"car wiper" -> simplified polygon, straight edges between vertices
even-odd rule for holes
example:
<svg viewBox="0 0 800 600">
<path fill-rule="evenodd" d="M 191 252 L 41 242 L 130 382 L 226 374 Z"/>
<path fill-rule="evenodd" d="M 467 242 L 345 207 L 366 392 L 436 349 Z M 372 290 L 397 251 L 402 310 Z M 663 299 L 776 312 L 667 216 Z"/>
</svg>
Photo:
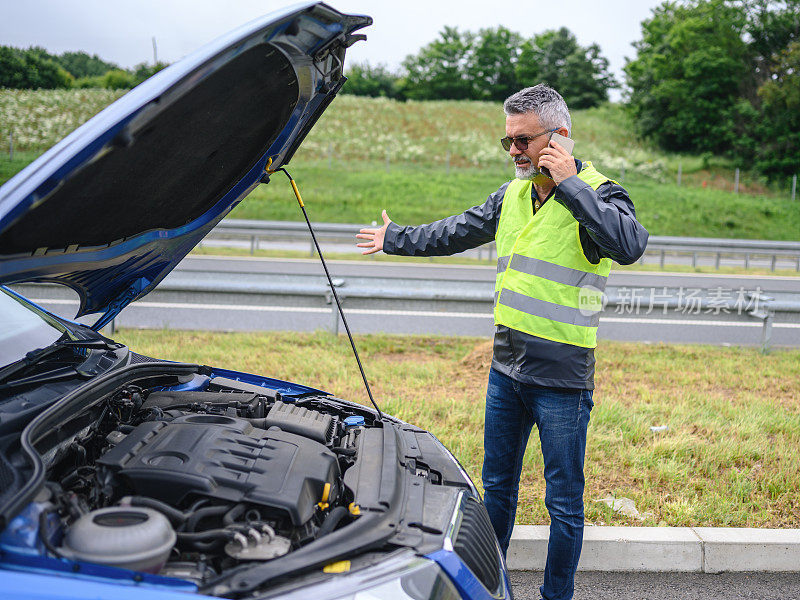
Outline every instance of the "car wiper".
<svg viewBox="0 0 800 600">
<path fill-rule="evenodd" d="M 89 378 L 97 374 L 91 371 L 85 371 L 72 367 L 60 367 L 54 369 L 23 378 L 10 381 L 6 383 L 0 383 L 0 391 L 4 391 L 8 389 L 34 384 L 48 383 L 55 381 L 79 376 L 85 378 Z"/>
<path fill-rule="evenodd" d="M 90 349 L 115 350 L 123 346 L 119 344 L 98 338 L 92 339 L 81 339 L 77 340 L 65 339 L 61 339 L 48 346 L 30 351 L 23 358 L 8 365 L 0 370 L 0 382 L 7 381 L 12 375 L 41 361 L 57 352 L 66 349 Z M 0 388 L 5 387 L 0 384 Z M 10 381 L 8 385 L 12 385 Z"/>
</svg>

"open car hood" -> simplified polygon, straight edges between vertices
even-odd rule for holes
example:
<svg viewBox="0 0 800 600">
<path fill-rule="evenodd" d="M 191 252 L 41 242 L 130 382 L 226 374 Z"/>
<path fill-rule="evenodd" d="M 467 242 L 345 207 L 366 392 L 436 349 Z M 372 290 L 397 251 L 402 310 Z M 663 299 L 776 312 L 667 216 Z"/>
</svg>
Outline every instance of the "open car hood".
<svg viewBox="0 0 800 600">
<path fill-rule="evenodd" d="M 323 3 L 308 3 L 270 14 L 227 34 L 153 76 L 73 132 L 0 188 L 0 284 L 27 282 L 54 282 L 72 287 L 82 300 L 77 315 L 103 313 L 93 327 L 98 330 L 131 302 L 150 292 L 177 264 L 238 202 L 269 176 L 264 169 L 271 158 L 271 170 L 288 162 L 305 136 L 344 83 L 343 64 L 346 48 L 366 36 L 352 33 L 373 21 L 367 16 L 341 14 Z"/>
</svg>

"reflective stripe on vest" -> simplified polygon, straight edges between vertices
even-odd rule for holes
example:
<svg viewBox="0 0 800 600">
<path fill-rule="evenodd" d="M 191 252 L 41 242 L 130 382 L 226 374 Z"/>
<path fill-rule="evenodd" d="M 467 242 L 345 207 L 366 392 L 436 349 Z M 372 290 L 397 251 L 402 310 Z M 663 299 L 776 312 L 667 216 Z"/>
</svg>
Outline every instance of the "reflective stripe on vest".
<svg viewBox="0 0 800 600">
<path fill-rule="evenodd" d="M 595 347 L 604 289 L 612 262 L 605 258 L 595 265 L 586 259 L 580 242 L 579 224 L 565 207 L 552 197 L 534 216 L 531 205 L 531 181 L 513 180 L 506 189 L 496 239 L 498 259 L 495 293 L 495 322 L 539 337 L 582 347 Z M 590 162 L 585 162 L 578 177 L 595 189 L 610 180 L 595 170 Z"/>
</svg>

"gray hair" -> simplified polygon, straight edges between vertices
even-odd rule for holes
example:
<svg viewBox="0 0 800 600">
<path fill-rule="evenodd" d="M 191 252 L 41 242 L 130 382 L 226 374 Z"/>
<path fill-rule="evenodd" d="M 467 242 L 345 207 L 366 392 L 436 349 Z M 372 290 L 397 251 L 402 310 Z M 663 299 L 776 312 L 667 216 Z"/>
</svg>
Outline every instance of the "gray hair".
<svg viewBox="0 0 800 600">
<path fill-rule="evenodd" d="M 503 108 L 506 115 L 515 115 L 529 113 L 535 113 L 542 126 L 548 129 L 554 129 L 565 127 L 568 131 L 568 136 L 571 132 L 571 120 L 568 108 L 562 96 L 555 90 L 544 84 L 539 84 L 532 87 L 525 88 L 513 94 L 505 100 Z"/>
</svg>

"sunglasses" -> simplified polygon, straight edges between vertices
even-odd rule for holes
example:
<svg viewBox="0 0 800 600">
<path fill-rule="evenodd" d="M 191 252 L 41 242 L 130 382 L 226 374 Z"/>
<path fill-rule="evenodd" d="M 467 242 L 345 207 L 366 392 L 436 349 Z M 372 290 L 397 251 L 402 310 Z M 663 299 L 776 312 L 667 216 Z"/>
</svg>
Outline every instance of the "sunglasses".
<svg viewBox="0 0 800 600">
<path fill-rule="evenodd" d="M 546 134 L 555 132 L 559 129 L 557 127 L 556 129 L 544 131 L 532 136 L 503 137 L 500 142 L 505 151 L 510 151 L 512 143 L 516 146 L 518 150 L 523 151 L 527 150 L 529 143 L 536 138 Z"/>
</svg>

